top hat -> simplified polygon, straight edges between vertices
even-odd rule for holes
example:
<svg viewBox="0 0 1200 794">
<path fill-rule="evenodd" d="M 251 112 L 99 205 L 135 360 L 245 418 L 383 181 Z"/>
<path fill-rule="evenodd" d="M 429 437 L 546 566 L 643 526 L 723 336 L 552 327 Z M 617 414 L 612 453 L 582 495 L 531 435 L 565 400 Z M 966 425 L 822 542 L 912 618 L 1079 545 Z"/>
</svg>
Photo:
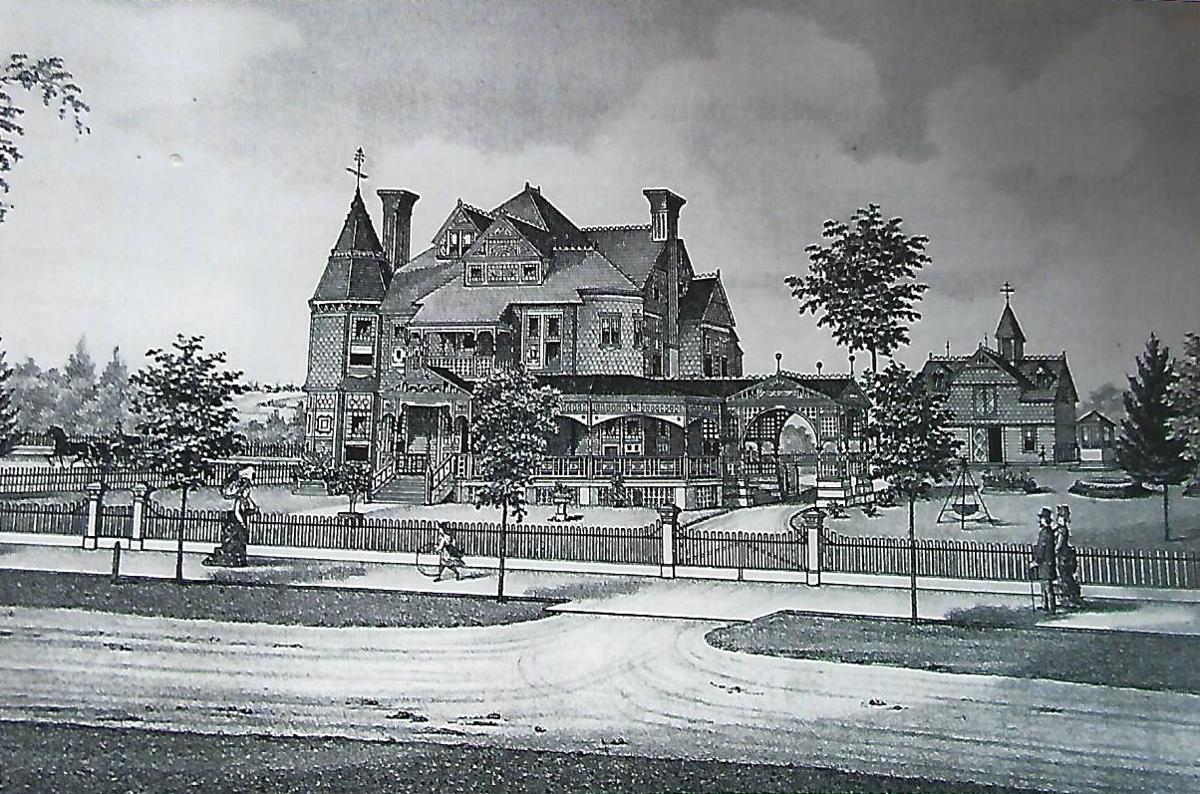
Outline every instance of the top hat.
<svg viewBox="0 0 1200 794">
<path fill-rule="evenodd" d="M 1052 510 L 1048 507 L 1042 507 L 1039 514 L 1039 518 L 1043 518 L 1048 519 L 1052 518 Z"/>
</svg>

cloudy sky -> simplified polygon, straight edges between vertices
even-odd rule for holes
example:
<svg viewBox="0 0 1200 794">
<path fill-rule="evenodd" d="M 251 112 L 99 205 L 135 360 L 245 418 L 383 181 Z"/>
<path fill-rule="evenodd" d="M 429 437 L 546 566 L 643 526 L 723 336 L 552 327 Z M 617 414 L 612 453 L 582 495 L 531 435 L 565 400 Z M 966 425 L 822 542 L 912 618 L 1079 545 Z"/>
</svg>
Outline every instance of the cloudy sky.
<svg viewBox="0 0 1200 794">
<path fill-rule="evenodd" d="M 786 3 L 546 2 L 56 4 L 0 1 L 0 50 L 64 56 L 93 108 L 88 137 L 31 106 L 9 200 L 17 206 L 0 229 L 0 332 L 10 357 L 61 362 L 82 333 L 98 357 L 115 344 L 135 358 L 181 331 L 204 333 L 253 378 L 300 381 L 305 369 L 308 300 L 342 222 L 354 184 L 344 170 L 356 146 L 367 150 L 368 188 L 401 187 L 418 192 L 413 238 L 428 241 L 457 198 L 490 208 L 531 181 L 578 224 L 647 222 L 643 186 L 666 185 L 688 198 L 680 224 L 698 270 L 722 270 L 752 371 L 773 370 L 776 349 L 791 369 L 845 370 L 847 361 L 810 317 L 799 317 L 781 279 L 806 267 L 803 247 L 818 237 L 822 221 L 873 201 L 933 241 L 924 315 L 903 358 L 916 365 L 931 351 L 968 351 L 996 328 L 1005 279 L 1016 284 L 1014 304 L 1035 352 L 1068 352 L 1081 392 L 1122 376 L 1152 329 L 1176 345 L 1200 320 L 1200 5 L 1051 0 L 836 0 Z"/>
</svg>

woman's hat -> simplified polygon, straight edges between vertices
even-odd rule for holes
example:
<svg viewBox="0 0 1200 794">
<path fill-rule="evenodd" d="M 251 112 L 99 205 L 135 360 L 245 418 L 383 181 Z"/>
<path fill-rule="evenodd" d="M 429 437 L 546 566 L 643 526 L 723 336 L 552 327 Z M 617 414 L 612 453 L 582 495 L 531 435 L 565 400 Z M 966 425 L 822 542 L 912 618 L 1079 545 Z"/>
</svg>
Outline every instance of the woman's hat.
<svg viewBox="0 0 1200 794">
<path fill-rule="evenodd" d="M 1039 518 L 1044 518 L 1048 519 L 1052 517 L 1052 510 L 1048 507 L 1042 507 L 1039 514 Z"/>
</svg>

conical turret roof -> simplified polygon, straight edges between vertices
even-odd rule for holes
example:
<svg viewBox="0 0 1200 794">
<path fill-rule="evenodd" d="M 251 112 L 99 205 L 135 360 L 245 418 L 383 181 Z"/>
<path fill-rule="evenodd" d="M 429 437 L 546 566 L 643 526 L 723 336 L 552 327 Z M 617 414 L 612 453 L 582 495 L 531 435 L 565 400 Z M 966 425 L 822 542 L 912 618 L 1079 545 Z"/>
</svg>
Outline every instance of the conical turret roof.
<svg viewBox="0 0 1200 794">
<path fill-rule="evenodd" d="M 343 226 L 312 299 L 316 301 L 381 301 L 384 296 L 391 273 L 382 247 L 360 193 L 357 189 Z"/>
</svg>

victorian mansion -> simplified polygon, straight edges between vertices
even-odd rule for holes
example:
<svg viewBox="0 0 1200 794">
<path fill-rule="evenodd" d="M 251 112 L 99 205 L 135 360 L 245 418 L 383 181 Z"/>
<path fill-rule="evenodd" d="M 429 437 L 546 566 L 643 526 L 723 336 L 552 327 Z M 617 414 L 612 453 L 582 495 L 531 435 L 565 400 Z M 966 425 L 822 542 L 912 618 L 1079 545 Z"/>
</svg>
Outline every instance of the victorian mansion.
<svg viewBox="0 0 1200 794">
<path fill-rule="evenodd" d="M 579 505 L 608 502 L 614 478 L 619 477 L 635 503 L 700 507 L 795 488 L 810 468 L 815 483 L 817 450 L 848 451 L 854 444 L 864 400 L 852 378 L 779 372 L 766 376 L 745 376 L 735 318 L 719 271 L 698 274 L 679 228 L 684 198 L 665 188 L 645 189 L 649 222 L 618 226 L 578 226 L 529 183 L 516 195 L 488 211 L 458 200 L 426 248 L 411 256 L 411 216 L 418 196 L 406 190 L 381 190 L 381 238 L 357 189 L 311 301 L 306 448 L 330 461 L 363 461 L 372 465 L 374 498 L 419 501 L 470 498 L 473 478 L 469 438 L 473 385 L 496 367 L 521 365 L 563 393 L 557 432 L 531 498 L 543 501 L 552 487 L 565 487 Z M 823 475 L 826 493 L 850 500 L 864 487 L 844 468 Z M 787 474 L 779 461 L 795 463 Z"/>
</svg>

